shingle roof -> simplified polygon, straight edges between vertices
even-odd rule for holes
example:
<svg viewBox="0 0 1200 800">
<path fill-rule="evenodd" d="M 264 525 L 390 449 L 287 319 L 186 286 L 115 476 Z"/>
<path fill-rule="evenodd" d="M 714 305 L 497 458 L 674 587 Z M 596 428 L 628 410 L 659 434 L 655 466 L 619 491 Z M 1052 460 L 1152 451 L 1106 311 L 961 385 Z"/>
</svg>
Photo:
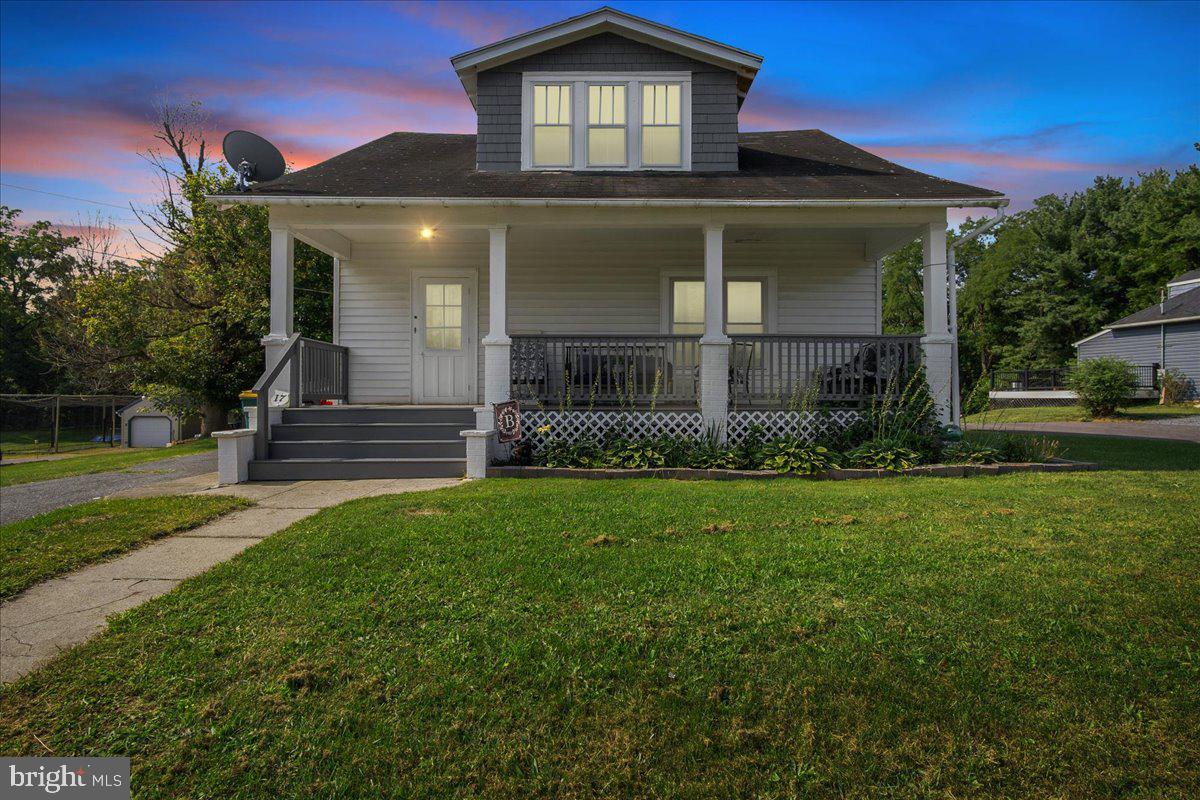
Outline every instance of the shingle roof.
<svg viewBox="0 0 1200 800">
<path fill-rule="evenodd" d="M 250 188 L 247 196 L 511 198 L 550 199 L 702 199 L 769 200 L 821 199 L 834 200 L 935 200 L 990 199 L 1002 197 L 1000 192 L 938 178 L 894 164 L 818 130 L 739 133 L 739 171 L 716 172 L 483 172 L 475 170 L 476 144 L 474 135 L 395 132 L 308 168 Z"/>
<path fill-rule="evenodd" d="M 1200 280 L 1200 269 L 1196 269 L 1181 274 L 1171 279 L 1168 283 L 1172 284 L 1186 282 L 1196 280 Z"/>
<path fill-rule="evenodd" d="M 1184 292 L 1166 300 L 1161 304 L 1155 304 L 1109 324 L 1107 328 L 1152 324 L 1192 318 L 1200 316 L 1200 289 Z"/>
</svg>

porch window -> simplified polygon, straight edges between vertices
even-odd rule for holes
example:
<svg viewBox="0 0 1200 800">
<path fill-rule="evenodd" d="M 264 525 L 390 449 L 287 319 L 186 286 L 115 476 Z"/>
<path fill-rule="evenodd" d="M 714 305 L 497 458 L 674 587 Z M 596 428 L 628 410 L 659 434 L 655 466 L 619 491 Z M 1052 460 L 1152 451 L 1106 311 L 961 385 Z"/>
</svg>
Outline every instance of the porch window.
<svg viewBox="0 0 1200 800">
<path fill-rule="evenodd" d="M 726 332 L 730 334 L 765 334 L 766 282 L 761 279 L 727 279 L 725 283 L 726 313 Z M 673 279 L 671 283 L 671 332 L 675 334 L 698 335 L 704 332 L 704 284 L 703 280 Z"/>
<path fill-rule="evenodd" d="M 462 350 L 462 312 L 463 308 L 462 287 L 461 283 L 430 283 L 425 285 L 425 348 L 432 350 Z"/>
<path fill-rule="evenodd" d="M 647 166 L 680 166 L 682 157 L 682 113 L 681 88 L 679 84 L 658 84 L 644 83 L 642 89 L 642 163 Z"/>
<path fill-rule="evenodd" d="M 604 85 L 590 84 L 588 88 L 588 131 L 587 142 L 588 164 L 593 167 L 608 166 L 625 166 L 627 162 L 626 99 L 626 86 L 622 84 L 614 85 Z"/>
<path fill-rule="evenodd" d="M 543 167 L 554 166 L 569 167 L 573 164 L 572 151 L 572 84 L 538 84 L 533 87 L 533 162 L 535 166 Z"/>
</svg>

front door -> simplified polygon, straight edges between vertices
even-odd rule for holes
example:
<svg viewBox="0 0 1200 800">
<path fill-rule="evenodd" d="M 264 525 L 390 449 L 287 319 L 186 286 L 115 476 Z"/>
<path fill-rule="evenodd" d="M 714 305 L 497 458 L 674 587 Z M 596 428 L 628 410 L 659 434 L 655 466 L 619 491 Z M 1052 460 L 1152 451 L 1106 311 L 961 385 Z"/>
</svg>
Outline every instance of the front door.
<svg viewBox="0 0 1200 800">
<path fill-rule="evenodd" d="M 464 404 L 474 402 L 474 380 L 476 365 L 474 334 L 475 304 L 474 280 L 464 276 L 444 276 L 427 275 L 416 278 L 414 289 L 414 401 L 418 403 L 441 404 Z"/>
</svg>

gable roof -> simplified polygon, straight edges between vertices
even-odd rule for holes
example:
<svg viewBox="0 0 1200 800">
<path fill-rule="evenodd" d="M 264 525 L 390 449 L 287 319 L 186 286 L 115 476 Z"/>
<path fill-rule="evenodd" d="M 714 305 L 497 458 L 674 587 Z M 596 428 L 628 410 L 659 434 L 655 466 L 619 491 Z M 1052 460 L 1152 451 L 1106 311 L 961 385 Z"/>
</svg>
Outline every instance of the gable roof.
<svg viewBox="0 0 1200 800">
<path fill-rule="evenodd" d="M 719 172 L 655 172 L 477 171 L 475 135 L 395 132 L 308 168 L 251 187 L 247 192 L 213 198 L 229 202 L 270 202 L 272 198 L 342 199 L 373 198 L 394 200 L 455 199 L 492 203 L 519 200 L 619 202 L 631 200 L 673 202 L 710 201 L 719 203 L 853 201 L 922 201 L 930 205 L 962 205 L 964 200 L 986 205 L 1006 204 L 1001 192 L 938 178 L 897 165 L 818 130 L 739 133 L 739 170 Z"/>
<path fill-rule="evenodd" d="M 1120 319 L 1106 326 L 1106 329 L 1133 327 L 1160 324 L 1200 320 L 1200 289 L 1182 293 Z"/>
<path fill-rule="evenodd" d="M 738 74 L 738 102 L 740 107 L 764 59 L 759 55 L 605 6 L 592 11 L 453 56 L 450 60 L 474 107 L 476 103 L 476 75 L 481 71 L 601 33 L 611 32 L 704 62 L 730 69 Z"/>
</svg>

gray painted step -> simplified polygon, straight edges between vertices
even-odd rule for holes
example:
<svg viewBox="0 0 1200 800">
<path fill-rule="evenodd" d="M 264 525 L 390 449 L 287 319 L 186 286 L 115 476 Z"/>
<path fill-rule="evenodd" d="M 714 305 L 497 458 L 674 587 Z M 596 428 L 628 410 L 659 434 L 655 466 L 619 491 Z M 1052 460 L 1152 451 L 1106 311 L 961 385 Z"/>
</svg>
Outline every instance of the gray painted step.
<svg viewBox="0 0 1200 800">
<path fill-rule="evenodd" d="M 272 441 L 352 440 L 446 440 L 457 438 L 460 432 L 473 426 L 454 422 L 414 423 L 333 423 L 329 424 L 311 423 L 284 423 L 270 426 L 270 437 Z"/>
<path fill-rule="evenodd" d="M 446 407 L 415 407 L 397 406 L 393 407 L 347 406 L 323 406 L 301 409 L 283 409 L 282 423 L 324 424 L 329 423 L 460 423 L 463 429 L 473 428 L 475 424 L 475 415 L 471 407 L 450 406 Z"/>
<path fill-rule="evenodd" d="M 461 477 L 465 475 L 465 459 L 285 459 L 264 461 L 254 460 L 249 463 L 249 479 L 256 481 L 364 479 L 422 477 Z"/>
<path fill-rule="evenodd" d="M 330 440 L 274 441 L 270 443 L 269 451 L 271 460 L 295 458 L 307 459 L 318 458 L 353 459 L 390 458 L 428 459 L 433 458 L 465 459 L 465 441 L 461 438 L 443 440 Z"/>
</svg>

